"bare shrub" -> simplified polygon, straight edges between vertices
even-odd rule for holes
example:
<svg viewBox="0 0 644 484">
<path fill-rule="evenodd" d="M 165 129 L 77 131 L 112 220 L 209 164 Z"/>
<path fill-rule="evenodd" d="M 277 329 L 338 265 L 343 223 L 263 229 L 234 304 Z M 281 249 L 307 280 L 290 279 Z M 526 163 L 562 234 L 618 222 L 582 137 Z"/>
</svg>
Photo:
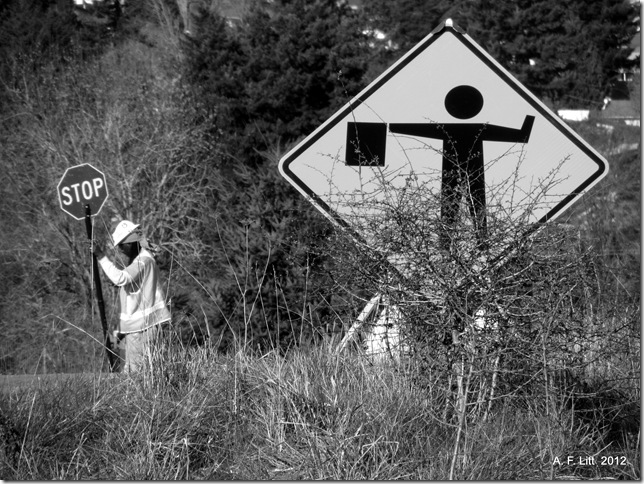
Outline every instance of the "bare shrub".
<svg viewBox="0 0 644 484">
<path fill-rule="evenodd" d="M 544 416 L 556 420 L 562 409 L 575 410 L 574 418 L 591 420 L 607 443 L 621 441 L 620 432 L 638 432 L 639 333 L 632 307 L 614 306 L 615 300 L 605 297 L 601 256 L 574 225 L 554 222 L 539 227 L 530 222 L 529 212 L 547 190 L 545 186 L 509 210 L 490 202 L 487 213 L 487 238 L 482 245 L 478 225 L 470 217 L 467 192 L 462 193 L 460 219 L 447 227 L 441 217 L 441 198 L 411 177 L 403 189 L 390 187 L 383 176 L 380 197 L 356 197 L 353 205 L 355 217 L 349 221 L 363 238 L 339 234 L 330 253 L 335 255 L 339 286 L 359 289 L 367 294 L 382 294 L 403 316 L 391 319 L 390 324 L 399 324 L 405 350 L 399 357 L 418 386 L 432 394 L 434 419 L 456 426 L 458 431 L 452 456 L 452 475 L 458 471 L 457 460 L 468 424 L 485 421 L 510 402 L 520 408 L 537 406 Z M 503 190 L 514 190 L 511 177 Z M 553 172 L 549 183 L 556 183 L 557 175 Z M 440 234 L 450 236 L 445 245 Z M 490 187 L 492 195 L 502 188 Z M 611 411 L 595 411 L 609 406 Z"/>
</svg>

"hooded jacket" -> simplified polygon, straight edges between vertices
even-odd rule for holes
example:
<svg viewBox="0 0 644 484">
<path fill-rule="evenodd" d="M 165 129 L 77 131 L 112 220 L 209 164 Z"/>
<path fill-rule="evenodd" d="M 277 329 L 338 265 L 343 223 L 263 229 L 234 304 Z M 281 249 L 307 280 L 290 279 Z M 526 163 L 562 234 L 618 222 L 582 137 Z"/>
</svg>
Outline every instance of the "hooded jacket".
<svg viewBox="0 0 644 484">
<path fill-rule="evenodd" d="M 159 283 L 156 263 L 151 253 L 142 247 L 138 255 L 129 266 L 122 270 L 117 267 L 107 256 L 102 257 L 99 261 L 106 275 L 116 286 L 120 287 L 119 295 L 121 308 L 119 329 L 120 333 L 130 333 L 142 331 L 160 323 L 170 320 L 171 316 L 165 302 L 165 298 Z"/>
</svg>

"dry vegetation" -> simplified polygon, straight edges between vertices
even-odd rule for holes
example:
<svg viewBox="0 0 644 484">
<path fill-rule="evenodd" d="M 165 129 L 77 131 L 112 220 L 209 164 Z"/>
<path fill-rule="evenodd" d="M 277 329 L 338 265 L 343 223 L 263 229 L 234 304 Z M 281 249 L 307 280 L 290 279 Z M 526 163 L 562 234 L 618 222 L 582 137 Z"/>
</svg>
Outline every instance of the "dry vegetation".
<svg viewBox="0 0 644 484">
<path fill-rule="evenodd" d="M 171 344 L 161 348 L 154 370 L 132 377 L 120 374 L 75 380 L 1 396 L 3 446 L 0 463 L 3 479 L 35 480 L 242 479 L 336 479 L 347 480 L 372 479 L 515 479 L 519 480 L 616 478 L 640 479 L 640 452 L 638 434 L 625 434 L 626 439 L 610 443 L 595 421 L 580 418 L 566 401 L 537 395 L 520 403 L 505 399 L 488 419 L 469 422 L 462 447 L 454 454 L 455 427 L 436 418 L 436 404 L 441 398 L 442 388 L 417 388 L 402 364 L 375 365 L 358 355 L 336 354 L 331 340 L 319 346 L 298 350 L 285 357 L 273 352 L 255 357 L 243 348 L 224 356 L 208 346 L 192 350 Z M 596 465 L 585 464 L 578 459 L 594 455 Z"/>
<path fill-rule="evenodd" d="M 165 1 L 149 1 L 151 20 L 137 26 L 135 35 L 96 54 L 71 50 L 18 55 L 6 64 L 0 150 L 3 171 L 2 216 L 0 300 L 0 373 L 87 373 L 81 376 L 0 392 L 0 478 L 12 480 L 339 479 L 497 480 L 590 479 L 641 479 L 640 396 L 640 149 L 618 153 L 615 148 L 639 143 L 640 132 L 622 126 L 608 132 L 591 121 L 573 127 L 610 160 L 611 172 L 562 222 L 520 242 L 522 250 L 509 262 L 479 273 L 466 249 L 437 261 L 431 243 L 436 220 L 409 220 L 407 207 L 392 207 L 391 219 L 407 223 L 378 242 L 385 255 L 409 254 L 403 276 L 383 270 L 382 260 L 340 236 L 307 247 L 300 232 L 329 235 L 282 185 L 276 167 L 280 146 L 262 167 L 229 169 L 222 140 L 206 136 L 207 122 L 181 73 L 183 58 L 177 19 Z M 89 256 L 82 223 L 68 219 L 58 208 L 54 184 L 68 166 L 88 162 L 107 173 L 111 199 L 95 224 L 106 234 L 113 216 L 143 221 L 152 240 L 160 244 L 159 262 L 173 305 L 175 321 L 155 355 L 153 365 L 140 375 L 107 374 L 91 283 Z M 374 359 L 355 347 L 339 353 L 339 331 L 346 331 L 366 302 L 382 291 L 406 315 L 400 329 L 410 352 L 396 359 Z M 481 306 L 497 328 L 473 334 L 466 329 Z M 116 294 L 105 285 L 108 320 L 117 319 Z M 252 334 L 265 335 L 263 348 L 256 347 Z M 519 234 L 521 226 L 507 225 L 505 230 Z"/>
</svg>

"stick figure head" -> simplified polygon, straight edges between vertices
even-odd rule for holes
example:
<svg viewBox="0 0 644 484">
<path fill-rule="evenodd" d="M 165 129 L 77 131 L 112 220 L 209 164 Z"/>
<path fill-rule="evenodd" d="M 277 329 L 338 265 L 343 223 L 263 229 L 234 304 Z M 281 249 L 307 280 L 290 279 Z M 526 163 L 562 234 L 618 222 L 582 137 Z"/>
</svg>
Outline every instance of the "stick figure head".
<svg viewBox="0 0 644 484">
<path fill-rule="evenodd" d="M 483 97 L 479 90 L 469 85 L 460 85 L 450 90 L 445 98 L 445 107 L 449 114 L 458 119 L 468 119 L 473 117 L 480 112 L 483 106 Z"/>
</svg>

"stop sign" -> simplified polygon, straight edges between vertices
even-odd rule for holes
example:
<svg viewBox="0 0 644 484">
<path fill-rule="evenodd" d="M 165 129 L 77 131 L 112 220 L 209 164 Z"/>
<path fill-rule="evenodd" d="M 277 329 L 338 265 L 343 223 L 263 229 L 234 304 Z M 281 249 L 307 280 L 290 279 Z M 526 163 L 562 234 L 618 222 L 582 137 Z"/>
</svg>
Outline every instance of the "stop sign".
<svg viewBox="0 0 644 484">
<path fill-rule="evenodd" d="M 67 169 L 65 172 L 58 185 L 58 193 L 61 209 L 78 220 L 82 220 L 85 216 L 85 206 L 89 205 L 92 216 L 98 214 L 107 198 L 108 194 L 106 180 L 104 174 L 89 164 L 82 164 Z"/>
</svg>

